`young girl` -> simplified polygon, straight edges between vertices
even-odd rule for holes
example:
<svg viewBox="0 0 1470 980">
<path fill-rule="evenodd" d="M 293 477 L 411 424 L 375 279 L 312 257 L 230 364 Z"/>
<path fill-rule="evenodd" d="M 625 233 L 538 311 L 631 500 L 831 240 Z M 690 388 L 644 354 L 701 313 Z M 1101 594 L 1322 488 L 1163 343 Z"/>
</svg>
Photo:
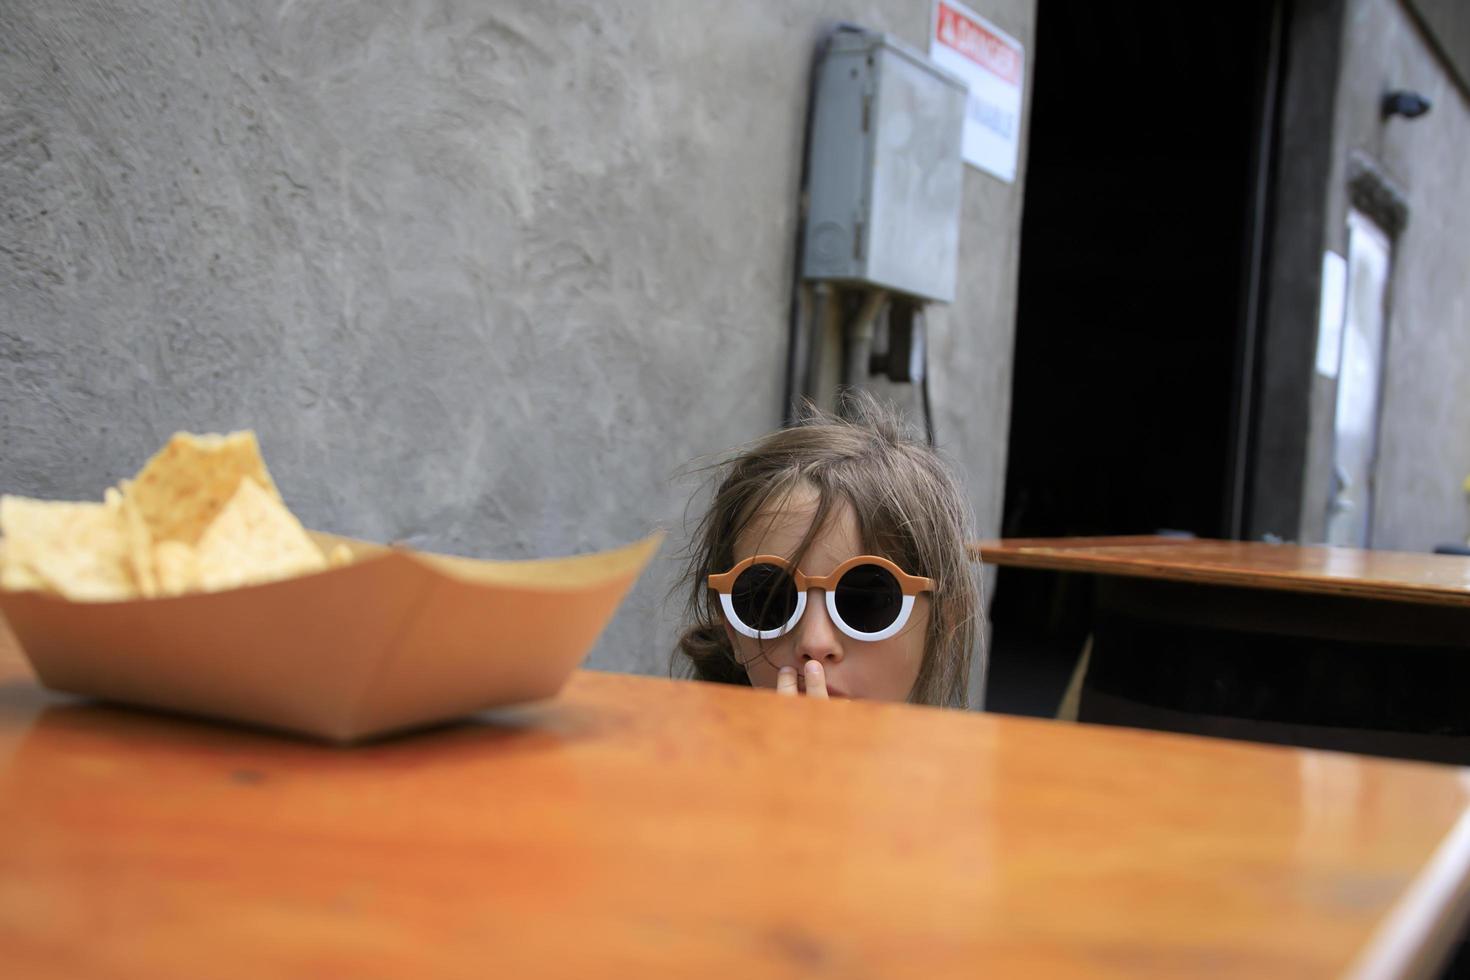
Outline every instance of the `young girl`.
<svg viewBox="0 0 1470 980">
<path fill-rule="evenodd" d="M 770 688 L 788 696 L 868 698 L 957 707 L 966 705 L 970 658 L 980 615 L 979 597 L 966 545 L 971 536 L 967 508 L 951 473 L 931 447 L 905 434 L 895 417 L 865 394 L 849 398 L 846 420 L 815 413 L 761 439 L 719 466 L 719 488 L 690 545 L 688 626 L 679 641 L 676 658 L 687 658 L 686 671 L 703 680 Z"/>
</svg>

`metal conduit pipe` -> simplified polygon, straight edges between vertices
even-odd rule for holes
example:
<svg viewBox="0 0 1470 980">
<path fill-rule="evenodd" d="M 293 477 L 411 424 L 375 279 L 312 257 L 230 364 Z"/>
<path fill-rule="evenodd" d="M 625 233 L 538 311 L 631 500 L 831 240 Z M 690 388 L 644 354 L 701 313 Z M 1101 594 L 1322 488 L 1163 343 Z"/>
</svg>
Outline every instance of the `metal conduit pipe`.
<svg viewBox="0 0 1470 980">
<path fill-rule="evenodd" d="M 832 297 L 832 289 L 826 282 L 819 282 L 812 289 L 811 307 L 802 358 L 802 398 L 816 401 L 820 386 L 824 336 L 826 329 L 827 309 Z M 796 403 L 793 399 L 790 409 L 794 411 Z"/>
<path fill-rule="evenodd" d="M 845 352 L 842 382 L 844 386 L 854 386 L 862 384 L 870 374 L 871 354 L 876 321 L 888 297 L 886 291 L 874 289 L 868 292 L 858 312 L 848 325 L 845 340 Z"/>
</svg>

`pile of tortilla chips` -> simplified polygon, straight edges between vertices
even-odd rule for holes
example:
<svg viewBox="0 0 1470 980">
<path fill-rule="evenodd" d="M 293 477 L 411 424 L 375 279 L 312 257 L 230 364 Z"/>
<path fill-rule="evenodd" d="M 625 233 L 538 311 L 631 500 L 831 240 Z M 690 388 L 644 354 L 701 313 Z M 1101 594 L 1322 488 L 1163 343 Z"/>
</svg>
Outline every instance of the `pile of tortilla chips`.
<svg viewBox="0 0 1470 980">
<path fill-rule="evenodd" d="M 253 431 L 221 435 L 176 434 L 132 479 L 107 490 L 102 503 L 47 501 L 7 495 L 0 498 L 0 531 L 5 545 L 0 555 L 0 589 L 40 591 L 82 601 L 114 601 L 220 590 L 272 581 L 321 570 L 351 561 L 351 552 L 341 544 L 326 555 L 285 506 L 263 460 Z"/>
</svg>

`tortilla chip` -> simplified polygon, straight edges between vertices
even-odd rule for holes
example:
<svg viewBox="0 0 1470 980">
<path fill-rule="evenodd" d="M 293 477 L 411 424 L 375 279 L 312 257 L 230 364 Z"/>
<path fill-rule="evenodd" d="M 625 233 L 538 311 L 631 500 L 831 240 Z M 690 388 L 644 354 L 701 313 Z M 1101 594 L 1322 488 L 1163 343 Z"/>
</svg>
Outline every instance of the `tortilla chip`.
<svg viewBox="0 0 1470 980">
<path fill-rule="evenodd" d="M 34 591 L 47 592 L 51 591 L 44 580 L 28 565 L 12 557 L 15 548 L 5 541 L 5 548 L 0 554 L 0 588 L 13 591 Z"/>
<path fill-rule="evenodd" d="M 156 575 L 158 594 L 165 596 L 181 595 L 198 589 L 198 559 L 194 548 L 179 541 L 169 540 L 160 542 L 152 549 L 152 565 Z"/>
<path fill-rule="evenodd" d="M 238 490 L 200 538 L 197 550 L 199 586 L 210 591 L 261 583 L 323 570 L 327 567 L 326 559 L 299 522 L 277 497 L 248 476 L 240 482 Z"/>
<path fill-rule="evenodd" d="M 127 523 L 122 512 L 122 500 L 116 490 L 109 490 L 104 503 L 48 501 L 12 496 L 0 497 L 0 530 L 6 541 L 4 566 L 0 570 L 0 586 L 9 589 L 39 590 L 82 601 L 114 601 L 134 598 L 139 594 L 131 568 Z"/>
<path fill-rule="evenodd" d="M 132 573 L 140 594 L 146 598 L 158 595 L 159 589 L 154 564 L 152 535 L 135 498 L 131 494 L 131 481 L 122 481 L 120 489 L 121 509 L 127 532 L 129 560 Z"/>
<path fill-rule="evenodd" d="M 128 489 L 154 541 L 176 540 L 195 546 L 211 523 L 233 497 L 246 476 L 278 503 L 281 497 L 263 461 L 254 432 L 244 431 L 223 435 L 196 435 L 178 432 L 140 471 Z"/>
</svg>

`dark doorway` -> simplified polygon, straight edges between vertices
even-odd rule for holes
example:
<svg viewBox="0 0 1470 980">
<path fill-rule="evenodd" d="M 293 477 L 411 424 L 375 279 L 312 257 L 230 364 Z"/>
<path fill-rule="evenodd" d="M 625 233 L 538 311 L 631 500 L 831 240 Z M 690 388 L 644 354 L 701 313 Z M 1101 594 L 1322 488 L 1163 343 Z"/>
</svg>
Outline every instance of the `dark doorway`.
<svg viewBox="0 0 1470 980">
<path fill-rule="evenodd" d="M 1081 0 L 1039 0 L 1003 531 L 1010 537 L 1150 533 L 1165 529 L 1215 538 L 1239 535 L 1249 435 L 1254 319 L 1258 307 L 1271 141 L 1284 0 L 1245 0 L 1241 4 L 1091 3 Z M 1083 640 L 1088 595 L 1078 583 L 1053 574 L 1001 569 L 992 608 L 994 635 L 987 702 L 991 710 L 1053 714 Z"/>
</svg>

